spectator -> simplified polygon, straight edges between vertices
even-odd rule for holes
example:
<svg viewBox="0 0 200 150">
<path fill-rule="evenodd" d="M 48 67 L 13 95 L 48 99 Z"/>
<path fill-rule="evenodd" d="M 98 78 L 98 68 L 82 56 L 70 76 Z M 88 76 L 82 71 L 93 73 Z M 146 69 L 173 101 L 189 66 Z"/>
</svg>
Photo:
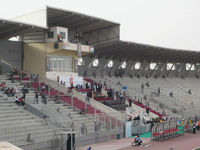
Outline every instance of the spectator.
<svg viewBox="0 0 200 150">
<path fill-rule="evenodd" d="M 19 106 L 21 104 L 23 107 L 25 104 L 25 102 L 22 96 L 21 98 L 20 96 L 19 101 Z"/>
<path fill-rule="evenodd" d="M 35 94 L 34 102 L 32 102 L 38 104 L 39 103 L 38 100 L 38 95 L 36 91 Z"/>
<path fill-rule="evenodd" d="M 34 142 L 34 141 L 31 137 L 31 135 L 32 134 L 28 133 L 27 138 L 27 142 Z"/>
<path fill-rule="evenodd" d="M 43 104 L 47 104 L 47 100 L 45 95 L 43 93 L 42 98 L 42 102 Z"/>
<path fill-rule="evenodd" d="M 169 96 L 170 95 L 172 98 L 173 96 L 173 92 L 170 92 Z"/>
<path fill-rule="evenodd" d="M 141 89 L 142 94 L 144 90 L 144 86 L 142 82 Z"/>
<path fill-rule="evenodd" d="M 90 103 L 91 91 L 87 91 L 86 103 Z"/>
<path fill-rule="evenodd" d="M 24 85 L 21 90 L 23 91 L 21 92 L 29 93 L 28 88 Z"/>
<path fill-rule="evenodd" d="M 132 102 L 130 98 L 129 101 L 129 107 L 132 107 Z"/>
<path fill-rule="evenodd" d="M 61 42 L 61 36 L 58 32 L 57 37 L 57 42 Z"/>
<path fill-rule="evenodd" d="M 19 105 L 19 100 L 17 96 L 15 98 L 15 103 Z"/>
<path fill-rule="evenodd" d="M 42 123 L 44 124 L 42 125 L 48 125 L 48 123 L 46 119 L 47 118 L 45 114 L 43 117 Z"/>
<path fill-rule="evenodd" d="M 145 95 L 144 98 L 145 101 L 147 101 L 147 95 Z"/>
<path fill-rule="evenodd" d="M 23 94 L 22 99 L 23 97 L 24 103 L 26 99 L 26 94 L 24 90 Z"/>
<path fill-rule="evenodd" d="M 147 82 L 146 81 L 146 86 L 149 87 L 150 87 L 149 83 Z"/>
<path fill-rule="evenodd" d="M 71 127 L 73 133 L 74 131 L 74 122 L 71 122 Z"/>
<path fill-rule="evenodd" d="M 146 107 L 146 113 L 149 114 L 149 109 L 150 108 Z"/>
<path fill-rule="evenodd" d="M 43 84 L 41 88 L 41 89 L 43 93 L 46 88 L 44 84 Z"/>
<path fill-rule="evenodd" d="M 56 110 L 59 114 L 60 112 L 60 108 L 59 106 Z"/>
<path fill-rule="evenodd" d="M 196 123 L 194 121 L 192 126 L 193 130 L 193 133 L 196 134 Z"/>
<path fill-rule="evenodd" d="M 190 88 L 188 92 L 191 96 L 192 93 Z"/>
<path fill-rule="evenodd" d="M 160 96 L 160 86 L 158 89 L 158 96 Z"/>
<path fill-rule="evenodd" d="M 23 107 L 25 103 L 22 97 L 18 98 L 16 95 L 15 102 L 19 107 L 20 105 L 20 103 Z"/>
</svg>

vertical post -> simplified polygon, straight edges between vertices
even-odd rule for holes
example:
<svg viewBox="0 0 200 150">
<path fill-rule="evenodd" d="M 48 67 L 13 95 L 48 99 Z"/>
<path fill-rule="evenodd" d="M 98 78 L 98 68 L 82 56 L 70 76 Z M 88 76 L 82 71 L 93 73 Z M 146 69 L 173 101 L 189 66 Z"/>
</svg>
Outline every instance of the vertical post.
<svg viewBox="0 0 200 150">
<path fill-rule="evenodd" d="M 29 89 L 31 86 L 31 74 L 29 74 Z"/>
<path fill-rule="evenodd" d="M 72 108 L 74 104 L 73 95 L 73 89 L 71 92 L 71 100 Z"/>
<path fill-rule="evenodd" d="M 73 146 L 72 143 L 73 145 L 72 139 L 73 141 L 72 135 L 72 131 L 71 133 L 71 150 L 73 150 Z"/>
<path fill-rule="evenodd" d="M 106 123 L 105 114 L 103 114 L 103 117 L 104 121 L 103 119 L 104 124 L 104 128 L 106 128 Z"/>
<path fill-rule="evenodd" d="M 20 71 L 20 76 L 19 80 L 22 81 L 22 74 L 23 74 L 21 70 Z"/>
<path fill-rule="evenodd" d="M 90 104 L 91 106 L 94 108 L 94 115 L 96 119 L 96 114 L 97 112 L 96 111 L 97 111 L 95 106 L 95 101 L 92 101 L 92 99 L 91 99 Z M 91 103 L 93 103 L 93 105 L 91 105 Z M 92 102 L 91 101 L 92 101 Z"/>
<path fill-rule="evenodd" d="M 39 86 L 38 88 L 40 92 L 40 76 L 38 74 L 38 78 Z"/>
<path fill-rule="evenodd" d="M 51 97 L 50 90 L 50 86 L 48 86 L 48 92 L 47 90 L 48 94 L 47 92 L 48 97 Z"/>
<path fill-rule="evenodd" d="M 85 102 L 85 112 L 87 112 L 87 102 Z"/>
</svg>

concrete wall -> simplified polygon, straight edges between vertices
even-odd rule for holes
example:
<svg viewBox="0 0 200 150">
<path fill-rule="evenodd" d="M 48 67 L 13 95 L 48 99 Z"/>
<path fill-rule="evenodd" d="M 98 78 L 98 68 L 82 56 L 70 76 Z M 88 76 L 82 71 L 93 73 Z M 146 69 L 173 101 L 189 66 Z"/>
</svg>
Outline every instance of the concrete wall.
<svg viewBox="0 0 200 150">
<path fill-rule="evenodd" d="M 46 76 L 46 56 L 50 56 L 54 55 L 59 56 L 72 56 L 73 59 L 76 59 L 77 57 L 77 51 L 72 50 L 56 49 L 54 47 L 54 43 L 33 43 L 29 44 L 24 44 L 24 67 L 23 69 L 28 72 L 36 74 L 39 74 L 43 76 Z M 82 54 L 84 55 L 85 53 L 83 52 Z M 74 67 L 74 64 L 73 65 Z"/>
<path fill-rule="evenodd" d="M 7 62 L 20 68 L 22 68 L 23 60 L 23 44 L 21 42 L 15 41 L 0 41 L 0 57 Z M 3 66 L 3 72 L 8 72 L 10 71 L 10 67 L 4 64 L 2 64 Z"/>
</svg>

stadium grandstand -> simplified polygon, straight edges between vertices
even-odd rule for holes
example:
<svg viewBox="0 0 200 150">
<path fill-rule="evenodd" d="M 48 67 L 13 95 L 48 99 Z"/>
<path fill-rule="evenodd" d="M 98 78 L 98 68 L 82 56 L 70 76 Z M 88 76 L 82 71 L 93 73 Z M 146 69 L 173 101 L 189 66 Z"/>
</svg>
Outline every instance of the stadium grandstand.
<svg viewBox="0 0 200 150">
<path fill-rule="evenodd" d="M 200 97 L 199 93 L 200 85 L 200 52 L 196 51 L 172 49 L 124 41 L 120 41 L 120 24 L 114 22 L 75 12 L 47 6 L 40 10 L 9 19 L 0 19 L 0 123 L 0 141 L 5 144 L 12 146 L 11 144 L 25 150 L 65 150 L 80 149 L 85 146 L 122 138 L 130 138 L 138 134 L 142 134 L 151 133 L 151 141 L 159 141 L 183 135 L 185 131 L 192 132 L 191 124 L 198 121 L 200 110 Z M 15 37 L 18 41 L 11 41 Z"/>
</svg>

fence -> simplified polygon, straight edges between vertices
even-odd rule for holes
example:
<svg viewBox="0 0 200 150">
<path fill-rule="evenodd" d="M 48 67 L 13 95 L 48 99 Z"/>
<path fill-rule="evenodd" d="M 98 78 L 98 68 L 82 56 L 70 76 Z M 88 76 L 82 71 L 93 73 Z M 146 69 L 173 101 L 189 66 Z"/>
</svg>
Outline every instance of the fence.
<svg viewBox="0 0 200 150">
<path fill-rule="evenodd" d="M 155 141 L 161 141 L 171 138 L 182 135 L 183 133 L 184 135 L 184 131 L 181 125 L 178 126 L 177 124 L 178 120 L 170 120 L 172 121 L 167 121 L 158 123 L 154 125 L 151 131 L 152 131 L 152 140 Z"/>
</svg>

